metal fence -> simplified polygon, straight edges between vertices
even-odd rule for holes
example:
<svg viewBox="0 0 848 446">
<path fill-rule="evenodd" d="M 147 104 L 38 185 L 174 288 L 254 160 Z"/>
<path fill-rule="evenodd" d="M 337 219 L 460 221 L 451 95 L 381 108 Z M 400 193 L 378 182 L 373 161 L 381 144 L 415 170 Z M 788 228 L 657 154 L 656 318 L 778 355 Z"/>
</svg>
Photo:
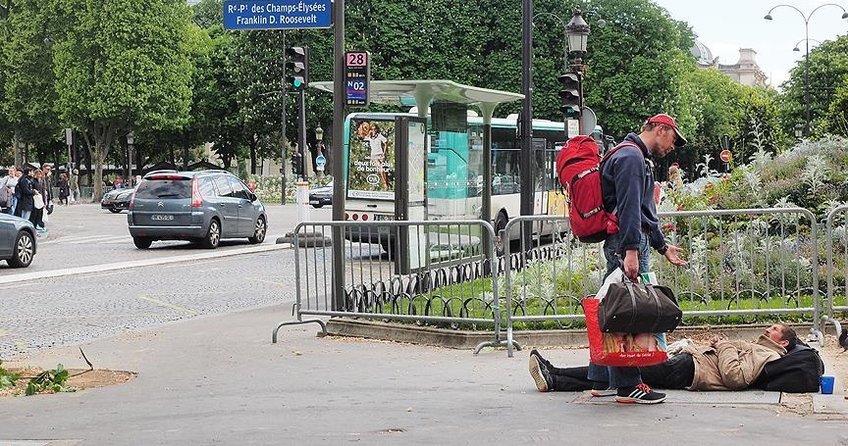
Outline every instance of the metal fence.
<svg viewBox="0 0 848 446">
<path fill-rule="evenodd" d="M 566 217 L 526 216 L 512 219 L 498 235 L 487 222 L 477 220 L 447 221 L 310 222 L 299 225 L 294 234 L 297 301 L 293 310 L 298 320 L 277 325 L 271 338 L 275 343 L 279 329 L 288 324 L 315 322 L 325 326 L 320 319 L 306 319 L 302 316 L 341 316 L 433 324 L 452 328 L 485 327 L 492 330 L 492 340 L 478 345 L 476 352 L 484 346 L 505 345 L 512 357 L 515 329 L 583 327 L 582 297 L 595 294 L 607 272 L 601 244 L 584 244 L 572 237 Z M 726 324 L 784 320 L 813 320 L 814 328 L 820 328 L 821 315 L 848 310 L 848 236 L 844 227 L 846 206 L 829 214 L 827 222 L 827 246 L 820 245 L 816 216 L 806 209 L 790 208 L 671 212 L 659 215 L 668 242 L 683 248 L 690 265 L 676 269 L 657 254 L 652 255 L 651 270 L 676 292 L 687 325 L 708 322 Z M 331 234 L 343 234 L 344 257 L 339 290 L 333 284 Z M 819 249 L 827 249 L 828 273 L 820 278 Z M 525 230 L 533 235 L 522 241 L 497 243 L 496 235 L 507 241 Z M 836 219 L 842 218 L 843 225 L 834 227 Z M 499 256 L 496 246 L 504 247 Z"/>
<path fill-rule="evenodd" d="M 827 264 L 827 293 L 826 306 L 827 316 L 832 318 L 834 311 L 848 311 L 848 273 L 848 234 L 846 230 L 848 223 L 846 216 L 848 212 L 848 206 L 834 208 L 827 216 L 824 236 L 826 240 Z M 838 222 L 842 224 L 835 225 Z"/>
<path fill-rule="evenodd" d="M 489 223 L 480 220 L 452 221 L 309 222 L 297 225 L 292 242 L 295 247 L 296 289 L 297 297 L 294 309 L 298 321 L 280 323 L 273 332 L 272 342 L 276 342 L 278 330 L 285 325 L 310 322 L 319 323 L 326 332 L 323 322 L 318 319 L 303 320 L 303 316 L 340 316 L 384 320 L 406 321 L 456 327 L 492 326 L 493 339 L 478 346 L 476 351 L 485 346 L 502 344 L 498 281 L 493 279 L 492 268 L 494 231 Z M 343 235 L 344 266 L 339 270 L 341 289 L 336 289 L 332 268 L 332 235 L 335 230 Z"/>
</svg>

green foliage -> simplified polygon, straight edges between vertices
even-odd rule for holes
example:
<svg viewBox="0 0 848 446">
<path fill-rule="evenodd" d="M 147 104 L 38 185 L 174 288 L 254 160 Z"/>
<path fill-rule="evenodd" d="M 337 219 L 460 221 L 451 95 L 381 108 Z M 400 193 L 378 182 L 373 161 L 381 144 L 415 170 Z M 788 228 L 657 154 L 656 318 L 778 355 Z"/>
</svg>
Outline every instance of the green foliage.
<svg viewBox="0 0 848 446">
<path fill-rule="evenodd" d="M 69 372 L 64 368 L 62 364 L 58 364 L 56 369 L 46 370 L 33 377 L 28 383 L 25 392 L 28 397 L 45 391 L 53 393 L 58 392 L 74 392 L 76 389 L 67 386 L 67 381 L 69 377 Z"/>
<path fill-rule="evenodd" d="M 2 367 L 2 360 L 0 360 L 0 390 L 7 388 L 12 387 L 20 377 L 18 374 L 11 373 Z"/>
<path fill-rule="evenodd" d="M 142 2 L 127 0 L 112 0 L 104 2 L 89 0 L 53 0 L 56 16 L 54 51 L 54 69 L 58 98 L 56 106 L 62 119 L 82 131 L 89 145 L 93 163 L 97 166 L 95 185 L 96 199 L 102 194 L 102 164 L 118 137 L 135 128 L 170 130 L 187 125 L 191 93 L 190 84 L 193 68 L 191 61 L 190 11 L 186 3 L 176 0 L 157 0 Z"/>
<path fill-rule="evenodd" d="M 809 52 L 809 100 L 813 135 L 820 135 L 827 132 L 848 136 L 848 128 L 845 124 L 845 95 L 844 90 L 848 77 L 848 36 L 840 36 L 835 40 L 826 41 Z M 804 76 L 807 63 L 802 60 L 791 70 L 789 79 L 782 85 L 784 93 L 780 111 L 782 125 L 787 134 L 794 134 L 794 125 L 805 122 L 805 87 Z"/>
</svg>

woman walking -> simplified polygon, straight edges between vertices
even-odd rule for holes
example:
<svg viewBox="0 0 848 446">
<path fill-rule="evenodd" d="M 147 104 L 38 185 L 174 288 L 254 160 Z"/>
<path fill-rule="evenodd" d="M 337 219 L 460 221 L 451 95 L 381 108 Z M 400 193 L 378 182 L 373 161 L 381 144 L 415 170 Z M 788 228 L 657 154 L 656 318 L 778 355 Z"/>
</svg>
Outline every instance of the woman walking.
<svg viewBox="0 0 848 446">
<path fill-rule="evenodd" d="M 69 186 L 68 177 L 66 173 L 61 173 L 59 177 L 58 185 L 59 193 L 60 204 L 67 206 L 68 204 L 68 198 L 70 194 L 70 190 Z"/>
</svg>

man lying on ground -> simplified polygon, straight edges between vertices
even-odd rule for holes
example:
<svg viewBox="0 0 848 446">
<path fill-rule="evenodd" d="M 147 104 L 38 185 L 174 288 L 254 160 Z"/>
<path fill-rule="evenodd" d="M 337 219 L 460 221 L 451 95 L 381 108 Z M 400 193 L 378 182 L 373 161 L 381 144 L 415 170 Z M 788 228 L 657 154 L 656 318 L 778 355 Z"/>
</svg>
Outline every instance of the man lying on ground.
<svg viewBox="0 0 848 446">
<path fill-rule="evenodd" d="M 751 387 L 767 390 L 790 392 L 814 392 L 818 390 L 819 378 L 824 373 L 824 366 L 817 352 L 799 340 L 793 329 L 781 324 L 774 324 L 766 329 L 756 342 L 724 340 L 714 337 L 709 346 L 686 345 L 681 352 L 672 356 L 665 362 L 654 366 L 640 367 L 644 384 L 662 389 L 712 390 L 739 390 Z M 588 367 L 557 368 L 541 356 L 537 350 L 530 352 L 529 369 L 539 391 L 580 391 L 593 389 L 593 382 L 588 379 Z M 611 396 L 615 392 L 602 392 L 593 390 L 592 395 L 596 397 Z"/>
</svg>

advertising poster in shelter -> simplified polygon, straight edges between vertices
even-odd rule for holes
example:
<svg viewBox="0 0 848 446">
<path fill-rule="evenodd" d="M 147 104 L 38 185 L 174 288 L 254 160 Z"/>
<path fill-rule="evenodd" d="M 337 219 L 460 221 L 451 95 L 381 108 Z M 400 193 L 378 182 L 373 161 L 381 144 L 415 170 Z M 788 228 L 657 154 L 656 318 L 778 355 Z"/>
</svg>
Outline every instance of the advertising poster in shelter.
<svg viewBox="0 0 848 446">
<path fill-rule="evenodd" d="M 351 119 L 350 138 L 348 188 L 348 198 L 393 200 L 395 196 L 394 192 L 395 184 L 395 121 L 381 120 L 363 120 Z"/>
</svg>

